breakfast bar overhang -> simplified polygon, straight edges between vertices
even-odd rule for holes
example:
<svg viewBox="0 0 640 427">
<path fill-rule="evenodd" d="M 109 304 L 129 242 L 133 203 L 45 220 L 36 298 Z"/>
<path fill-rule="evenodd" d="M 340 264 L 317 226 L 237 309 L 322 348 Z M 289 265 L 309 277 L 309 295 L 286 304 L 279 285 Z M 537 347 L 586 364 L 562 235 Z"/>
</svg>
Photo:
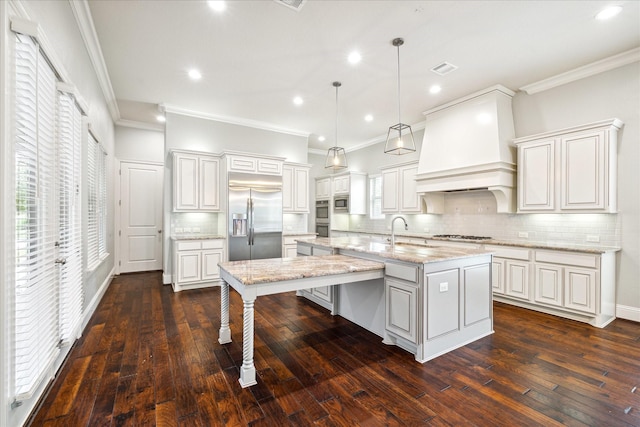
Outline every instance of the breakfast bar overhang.
<svg viewBox="0 0 640 427">
<path fill-rule="evenodd" d="M 219 333 L 219 342 L 223 344 L 231 342 L 231 334 L 229 326 L 229 284 L 241 295 L 243 302 L 243 363 L 241 368 L 239 381 L 242 388 L 257 384 L 254 360 L 254 301 L 260 296 L 311 288 L 315 286 L 323 286 L 363 281 L 383 278 L 385 265 L 381 262 L 340 255 L 330 255 L 328 256 L 316 256 L 225 262 L 219 264 L 222 281 L 221 290 L 221 325 Z"/>
</svg>

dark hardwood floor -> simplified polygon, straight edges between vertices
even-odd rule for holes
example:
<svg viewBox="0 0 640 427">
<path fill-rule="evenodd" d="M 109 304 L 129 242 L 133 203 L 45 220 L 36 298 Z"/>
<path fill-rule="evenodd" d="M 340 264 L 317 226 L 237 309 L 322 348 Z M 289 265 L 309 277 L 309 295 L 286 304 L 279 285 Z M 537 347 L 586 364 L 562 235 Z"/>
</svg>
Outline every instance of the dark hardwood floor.
<svg viewBox="0 0 640 427">
<path fill-rule="evenodd" d="M 218 344 L 220 288 L 173 293 L 170 286 L 162 286 L 160 272 L 125 275 L 115 278 L 87 327 L 31 421 L 32 426 L 174 426 L 250 425 L 254 426 L 307 425 L 333 426 L 376 425 L 527 426 L 578 425 L 601 426 L 640 426 L 640 324 L 619 319 L 603 329 L 502 304 L 494 303 L 494 334 L 424 364 L 418 364 L 408 352 L 383 345 L 380 338 L 339 317 L 332 317 L 323 309 L 291 293 L 258 298 L 255 308 L 256 330 L 255 350 L 258 385 L 243 390 L 238 383 L 242 354 L 242 303 L 237 293 L 231 290 L 231 315 L 233 344 Z"/>
</svg>

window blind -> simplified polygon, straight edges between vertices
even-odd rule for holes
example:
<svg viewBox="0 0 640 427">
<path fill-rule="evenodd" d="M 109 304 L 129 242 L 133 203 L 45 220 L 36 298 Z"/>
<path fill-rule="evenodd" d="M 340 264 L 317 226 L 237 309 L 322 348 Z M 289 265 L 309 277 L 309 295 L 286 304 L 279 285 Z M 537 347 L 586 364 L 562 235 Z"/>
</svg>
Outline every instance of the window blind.
<svg viewBox="0 0 640 427">
<path fill-rule="evenodd" d="M 55 241 L 55 221 L 57 217 L 54 207 L 54 191 L 56 96 L 56 75 L 34 40 L 27 36 L 16 33 L 15 44 L 15 127 L 15 171 L 16 175 L 15 248 L 15 320 L 14 353 L 15 357 L 14 382 L 14 393 L 17 400 L 30 398 L 47 373 L 59 353 L 58 344 L 59 335 L 57 279 Z"/>
<path fill-rule="evenodd" d="M 370 178 L 369 182 L 370 198 L 370 219 L 377 219 L 384 218 L 384 215 L 382 213 L 382 176 L 377 176 Z"/>
<path fill-rule="evenodd" d="M 107 255 L 106 239 L 107 223 L 107 202 L 106 179 L 106 152 L 96 139 L 92 133 L 89 133 L 88 144 L 87 148 L 88 154 L 88 159 L 87 163 L 88 173 L 87 185 L 88 189 L 88 218 L 87 241 L 87 265 L 89 269 L 94 269 Z"/>
<path fill-rule="evenodd" d="M 75 97 L 71 93 L 59 92 L 58 97 L 58 117 L 57 152 L 56 159 L 58 171 L 57 190 L 59 202 L 59 247 L 58 258 L 61 262 L 59 282 L 60 304 L 59 316 L 61 340 L 63 344 L 70 344 L 79 335 L 82 317 L 84 298 L 82 283 L 81 205 L 80 195 L 81 191 L 81 151 L 82 129 L 82 115 L 75 102 Z"/>
</svg>

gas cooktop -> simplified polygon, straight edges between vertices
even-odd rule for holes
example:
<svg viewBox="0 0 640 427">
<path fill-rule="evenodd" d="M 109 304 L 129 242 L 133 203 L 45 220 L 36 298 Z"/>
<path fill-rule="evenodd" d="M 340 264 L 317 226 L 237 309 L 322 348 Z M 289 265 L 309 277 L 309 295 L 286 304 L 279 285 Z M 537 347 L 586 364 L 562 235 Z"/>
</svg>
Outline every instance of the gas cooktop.
<svg viewBox="0 0 640 427">
<path fill-rule="evenodd" d="M 474 236 L 462 235 L 446 234 L 442 234 L 440 235 L 435 235 L 432 237 L 439 238 L 457 239 L 470 240 L 487 240 L 491 239 L 491 237 L 483 236 Z"/>
</svg>

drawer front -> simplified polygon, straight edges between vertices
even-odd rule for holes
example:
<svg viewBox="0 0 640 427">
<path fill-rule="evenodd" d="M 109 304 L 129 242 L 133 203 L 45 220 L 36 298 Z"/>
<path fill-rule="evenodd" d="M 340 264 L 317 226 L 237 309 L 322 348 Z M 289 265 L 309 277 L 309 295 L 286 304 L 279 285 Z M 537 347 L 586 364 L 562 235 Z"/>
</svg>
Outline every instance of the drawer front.
<svg viewBox="0 0 640 427">
<path fill-rule="evenodd" d="M 539 250 L 535 252 L 535 260 L 539 262 L 544 262 L 590 268 L 599 268 L 599 262 L 600 256 L 596 255 L 567 252 L 545 251 Z"/>
<path fill-rule="evenodd" d="M 297 249 L 297 253 L 301 255 L 304 255 L 309 256 L 312 254 L 312 250 L 311 246 L 302 245 L 298 245 Z"/>
<path fill-rule="evenodd" d="M 296 244 L 296 240 L 300 237 L 296 236 L 284 236 L 283 239 L 283 244 L 286 245 L 292 245 Z"/>
<path fill-rule="evenodd" d="M 529 261 L 531 256 L 531 251 L 525 248 L 509 247 L 494 245 L 485 245 L 484 247 L 486 250 L 494 252 L 494 256 L 505 258 L 524 260 Z"/>
<path fill-rule="evenodd" d="M 314 256 L 332 255 L 333 254 L 333 250 L 328 248 L 313 247 L 313 251 L 312 251 Z"/>
<path fill-rule="evenodd" d="M 385 275 L 405 280 L 410 282 L 417 283 L 418 281 L 418 267 L 414 266 L 403 265 L 394 263 L 385 263 Z"/>
<path fill-rule="evenodd" d="M 178 251 L 189 250 L 197 250 L 201 249 L 201 241 L 178 241 L 177 244 L 177 249 Z"/>
<path fill-rule="evenodd" d="M 223 249 L 224 247 L 224 240 L 222 239 L 217 239 L 213 240 L 206 240 L 202 241 L 202 249 Z"/>
</svg>

